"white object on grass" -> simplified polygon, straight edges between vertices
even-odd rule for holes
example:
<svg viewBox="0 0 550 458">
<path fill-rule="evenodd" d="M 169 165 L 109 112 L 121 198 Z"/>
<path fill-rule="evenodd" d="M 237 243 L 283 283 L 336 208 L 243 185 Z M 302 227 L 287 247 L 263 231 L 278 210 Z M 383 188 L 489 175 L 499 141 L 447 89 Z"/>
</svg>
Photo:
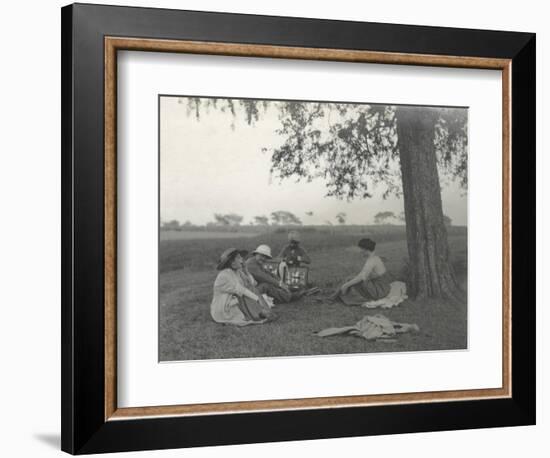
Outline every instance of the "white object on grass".
<svg viewBox="0 0 550 458">
<path fill-rule="evenodd" d="M 262 295 L 266 302 L 269 307 L 271 308 L 275 307 L 274 299 L 266 294 L 264 294 Z"/>
<path fill-rule="evenodd" d="M 408 298 L 406 284 L 400 281 L 395 281 L 390 284 L 390 291 L 387 296 L 381 299 L 376 300 L 372 301 L 367 301 L 362 304 L 362 307 L 371 308 L 391 308 L 398 305 L 404 301 Z"/>
</svg>

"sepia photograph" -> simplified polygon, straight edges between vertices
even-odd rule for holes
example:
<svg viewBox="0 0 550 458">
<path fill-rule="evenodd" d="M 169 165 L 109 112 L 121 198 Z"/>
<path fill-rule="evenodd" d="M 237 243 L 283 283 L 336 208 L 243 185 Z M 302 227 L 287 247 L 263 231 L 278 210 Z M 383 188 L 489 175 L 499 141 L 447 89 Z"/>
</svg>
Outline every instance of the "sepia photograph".
<svg viewBox="0 0 550 458">
<path fill-rule="evenodd" d="M 165 362 L 374 353 L 463 350 L 468 348 L 468 107 L 405 105 L 304 100 L 253 99 L 169 94 L 159 96 L 159 360 Z"/>
</svg>

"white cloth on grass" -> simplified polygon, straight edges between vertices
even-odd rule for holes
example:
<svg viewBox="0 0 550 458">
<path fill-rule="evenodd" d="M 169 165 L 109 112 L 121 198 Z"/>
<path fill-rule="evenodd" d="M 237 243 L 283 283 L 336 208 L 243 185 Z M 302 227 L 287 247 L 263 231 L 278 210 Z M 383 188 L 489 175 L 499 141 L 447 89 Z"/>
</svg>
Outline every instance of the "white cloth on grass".
<svg viewBox="0 0 550 458">
<path fill-rule="evenodd" d="M 400 281 L 395 281 L 390 284 L 390 291 L 387 296 L 381 299 L 371 301 L 367 301 L 362 304 L 363 307 L 368 308 L 391 308 L 398 305 L 404 301 L 408 298 L 406 284 Z"/>
<path fill-rule="evenodd" d="M 270 309 L 275 307 L 274 299 L 270 296 L 266 294 L 262 294 L 262 295 L 266 302 Z"/>
</svg>

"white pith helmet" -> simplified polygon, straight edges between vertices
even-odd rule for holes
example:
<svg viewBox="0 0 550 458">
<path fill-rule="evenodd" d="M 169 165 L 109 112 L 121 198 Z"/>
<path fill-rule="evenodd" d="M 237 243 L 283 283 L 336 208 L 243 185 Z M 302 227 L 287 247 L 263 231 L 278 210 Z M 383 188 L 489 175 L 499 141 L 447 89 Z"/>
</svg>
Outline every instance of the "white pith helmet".
<svg viewBox="0 0 550 458">
<path fill-rule="evenodd" d="M 256 250 L 253 251 L 253 254 L 260 254 L 265 256 L 269 258 L 272 258 L 271 250 L 269 246 L 264 244 L 257 246 Z"/>
</svg>

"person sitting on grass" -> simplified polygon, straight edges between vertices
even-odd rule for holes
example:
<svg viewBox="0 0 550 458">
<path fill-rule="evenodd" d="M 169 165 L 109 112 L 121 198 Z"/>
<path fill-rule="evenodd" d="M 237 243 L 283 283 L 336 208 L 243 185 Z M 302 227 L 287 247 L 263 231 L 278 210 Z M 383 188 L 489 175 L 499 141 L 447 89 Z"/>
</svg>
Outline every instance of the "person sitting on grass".
<svg viewBox="0 0 550 458">
<path fill-rule="evenodd" d="M 387 296 L 390 291 L 390 282 L 389 274 L 382 260 L 375 252 L 376 243 L 367 237 L 359 240 L 358 245 L 366 259 L 366 261 L 361 271 L 356 275 L 342 284 L 330 297 L 333 300 L 339 299 L 343 302 L 349 305 L 359 304 L 365 301 L 379 300 Z M 345 299 L 352 290 L 356 291 L 362 300 L 356 303 Z"/>
<path fill-rule="evenodd" d="M 311 264 L 311 259 L 305 249 L 300 245 L 301 241 L 301 237 L 299 231 L 291 230 L 288 235 L 288 239 L 289 243 L 282 249 L 278 257 L 281 261 L 278 270 L 279 277 L 286 281 L 285 282 L 290 284 L 288 279 L 290 274 L 289 269 L 304 267 Z M 294 282 L 290 287 L 293 289 L 306 289 L 305 294 L 308 295 L 314 294 L 320 291 L 318 287 L 314 287 L 306 281 L 302 281 L 298 279 L 298 283 Z M 306 271 L 309 267 L 305 267 Z"/>
<path fill-rule="evenodd" d="M 257 283 L 257 290 L 262 294 L 266 294 L 272 297 L 276 303 L 288 303 L 296 300 L 300 298 L 304 295 L 304 291 L 291 292 L 289 287 L 283 281 L 269 271 L 265 266 L 266 260 L 272 259 L 271 250 L 268 245 L 263 244 L 259 246 L 253 251 L 252 255 L 246 262 L 246 267 L 248 271 Z"/>
<path fill-rule="evenodd" d="M 276 318 L 276 315 L 271 308 L 273 305 L 272 299 L 267 294 L 263 294 L 257 289 L 258 284 L 257 282 L 247 269 L 246 262 L 249 256 L 249 250 L 239 250 L 239 254 L 240 254 L 243 260 L 242 267 L 238 271 L 241 278 L 245 287 L 259 296 L 261 300 L 260 300 L 259 304 L 263 313 L 274 319 Z M 270 304 L 267 304 L 269 300 Z"/>
<path fill-rule="evenodd" d="M 298 231 L 293 230 L 289 232 L 288 237 L 289 244 L 285 245 L 279 255 L 279 258 L 283 261 L 289 266 L 294 266 L 298 267 L 304 264 L 310 265 L 311 260 L 308 254 L 304 248 L 300 246 L 301 239 L 300 235 Z"/>
<path fill-rule="evenodd" d="M 239 272 L 243 265 L 243 260 L 238 250 L 234 248 L 229 248 L 222 253 L 217 266 L 218 274 L 214 283 L 213 292 L 213 297 L 210 309 L 213 320 L 219 323 L 231 324 L 241 326 L 252 324 L 260 324 L 270 320 L 273 317 L 265 310 L 269 308 L 262 296 L 245 287 L 243 280 Z"/>
</svg>

